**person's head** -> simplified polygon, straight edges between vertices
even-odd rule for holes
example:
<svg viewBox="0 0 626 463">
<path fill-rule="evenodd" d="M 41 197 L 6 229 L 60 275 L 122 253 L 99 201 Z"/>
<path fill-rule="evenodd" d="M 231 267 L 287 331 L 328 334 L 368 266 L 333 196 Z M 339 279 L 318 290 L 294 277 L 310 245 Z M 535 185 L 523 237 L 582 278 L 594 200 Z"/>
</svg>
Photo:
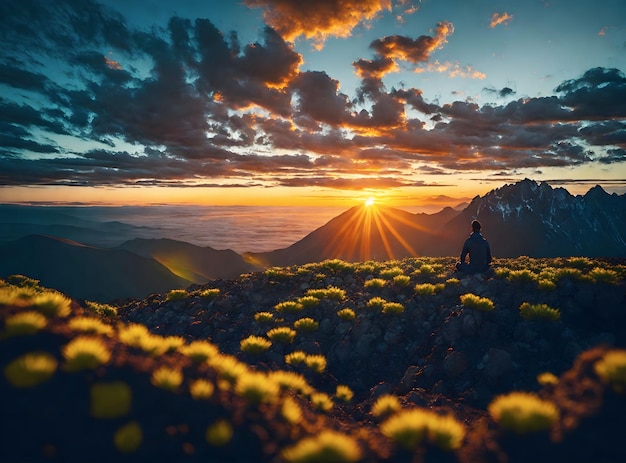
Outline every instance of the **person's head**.
<svg viewBox="0 0 626 463">
<path fill-rule="evenodd" d="M 471 223 L 472 230 L 475 232 L 479 232 L 481 229 L 481 224 L 477 220 L 473 220 Z"/>
</svg>

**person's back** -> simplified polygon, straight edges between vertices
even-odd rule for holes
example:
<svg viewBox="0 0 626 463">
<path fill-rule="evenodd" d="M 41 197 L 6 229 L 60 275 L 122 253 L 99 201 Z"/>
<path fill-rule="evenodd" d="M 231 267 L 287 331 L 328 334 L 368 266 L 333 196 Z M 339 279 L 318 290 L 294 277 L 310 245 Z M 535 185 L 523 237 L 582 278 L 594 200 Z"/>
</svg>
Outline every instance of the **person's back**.
<svg viewBox="0 0 626 463">
<path fill-rule="evenodd" d="M 460 262 L 455 267 L 460 271 L 471 274 L 485 272 L 489 270 L 492 258 L 489 243 L 480 233 L 481 225 L 478 221 L 474 220 L 471 225 L 472 227 L 472 232 L 470 236 L 465 242 L 463 246 L 460 258 Z M 469 254 L 469 264 L 464 261 Z"/>
</svg>

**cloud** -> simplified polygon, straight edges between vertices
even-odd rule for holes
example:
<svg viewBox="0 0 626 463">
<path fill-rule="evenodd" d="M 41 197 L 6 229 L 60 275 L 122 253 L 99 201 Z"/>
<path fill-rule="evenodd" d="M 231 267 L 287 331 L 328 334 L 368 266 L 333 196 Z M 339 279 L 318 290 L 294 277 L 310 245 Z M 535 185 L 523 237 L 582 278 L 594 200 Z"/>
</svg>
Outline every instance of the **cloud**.
<svg viewBox="0 0 626 463">
<path fill-rule="evenodd" d="M 476 70 L 469 66 L 462 67 L 459 63 L 444 62 L 440 63 L 437 59 L 433 62 L 429 62 L 423 67 L 419 67 L 415 68 L 415 72 L 420 73 L 427 71 L 430 72 L 447 73 L 449 78 L 461 77 L 466 78 L 479 79 L 481 80 L 486 78 L 486 74 Z"/>
<path fill-rule="evenodd" d="M 292 41 L 301 36 L 314 41 L 316 48 L 321 49 L 326 39 L 330 37 L 337 37 L 344 38 L 350 36 L 354 28 L 375 18 L 383 11 L 391 11 L 391 0 L 332 0 L 318 1 L 280 0 L 244 0 L 247 6 L 264 8 L 264 18 L 267 24 L 276 30 L 286 41 Z"/>
<path fill-rule="evenodd" d="M 370 44 L 370 48 L 374 50 L 376 54 L 382 57 L 409 62 L 414 64 L 426 61 L 429 59 L 432 52 L 442 47 L 447 41 L 447 37 L 454 32 L 454 27 L 452 23 L 446 21 L 437 23 L 434 36 L 421 36 L 416 39 L 412 39 L 409 37 L 396 35 L 384 37 L 376 40 Z"/>
<path fill-rule="evenodd" d="M 511 88 L 486 87 L 484 91 L 506 99 L 481 106 L 475 101 L 458 101 L 444 105 L 426 99 L 418 87 L 385 88 L 383 76 L 407 64 L 451 76 L 481 77 L 472 67 L 433 60 L 433 52 L 447 40 L 454 26 L 440 22 L 432 37 L 385 37 L 372 42 L 373 57 L 352 63 L 361 81 L 354 95 L 343 93 L 340 81 L 321 70 L 302 70 L 302 57 L 275 26 L 260 30 L 258 40 L 242 44 L 236 33 L 223 33 L 209 19 L 172 18 L 164 28 L 144 31 L 134 30 L 116 13 L 94 2 L 24 0 L 22 8 L 13 8 L 14 2 L 0 2 L 0 14 L 6 26 L 0 29 L 6 47 L 0 59 L 0 81 L 5 89 L 0 98 L 0 185 L 141 185 L 184 186 L 213 185 L 314 186 L 350 189 L 415 185 L 415 176 L 427 172 L 508 172 L 524 168 L 539 169 L 550 166 L 575 166 L 597 162 L 606 165 L 626 162 L 626 76 L 618 69 L 594 68 L 557 86 L 553 95 L 519 99 Z M 274 8 L 305 10 L 298 2 L 273 2 Z M 339 6 L 337 2 L 306 2 L 322 9 Z M 346 2 L 342 8 L 357 12 L 356 2 Z M 55 72 L 49 72 L 47 61 L 55 64 Z"/>
<path fill-rule="evenodd" d="M 493 87 L 486 87 L 482 89 L 485 93 L 495 94 L 502 98 L 504 98 L 510 96 L 515 95 L 515 91 L 509 87 L 503 87 L 503 88 L 499 90 Z"/>
<path fill-rule="evenodd" d="M 492 15 L 490 23 L 490 28 L 495 28 L 496 26 L 501 24 L 508 25 L 513 18 L 513 17 L 514 16 L 507 13 L 508 12 L 498 13 L 497 12 Z"/>
</svg>

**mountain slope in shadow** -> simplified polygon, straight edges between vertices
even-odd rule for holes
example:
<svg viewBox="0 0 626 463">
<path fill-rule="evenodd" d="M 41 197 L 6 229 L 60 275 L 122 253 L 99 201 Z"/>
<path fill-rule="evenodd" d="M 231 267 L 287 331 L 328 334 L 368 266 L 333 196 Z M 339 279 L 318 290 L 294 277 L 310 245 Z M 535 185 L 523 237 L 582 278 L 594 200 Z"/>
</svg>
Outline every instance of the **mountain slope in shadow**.
<svg viewBox="0 0 626 463">
<path fill-rule="evenodd" d="M 245 261 L 242 256 L 231 250 L 216 250 L 210 247 L 201 247 L 185 242 L 168 239 L 142 239 L 138 238 L 124 243 L 114 249 L 129 251 L 141 256 L 153 258 L 169 269 L 172 273 L 198 284 L 204 284 L 215 278 L 233 278 L 243 273 L 259 270 L 259 268 Z"/>
<path fill-rule="evenodd" d="M 172 273 L 164 266 L 153 259 L 144 257 L 123 249 L 106 249 L 91 247 L 69 240 L 40 235 L 29 235 L 0 247 L 0 275 L 23 274 L 41 281 L 43 285 L 56 288 L 76 298 L 108 302 L 119 299 L 144 297 L 153 293 L 162 293 L 177 288 L 183 288 L 189 286 L 191 282 Z"/>
<path fill-rule="evenodd" d="M 410 256 L 418 256 L 428 253 L 428 243 L 440 236 L 442 226 L 460 213 L 451 208 L 446 208 L 435 214 L 414 214 L 390 207 L 362 205 L 354 207 L 336 217 L 301 240 L 286 248 L 262 253 L 246 253 L 245 257 L 251 261 L 263 266 L 279 266 L 296 265 L 336 258 L 352 262 L 371 260 L 385 260 Z"/>
</svg>

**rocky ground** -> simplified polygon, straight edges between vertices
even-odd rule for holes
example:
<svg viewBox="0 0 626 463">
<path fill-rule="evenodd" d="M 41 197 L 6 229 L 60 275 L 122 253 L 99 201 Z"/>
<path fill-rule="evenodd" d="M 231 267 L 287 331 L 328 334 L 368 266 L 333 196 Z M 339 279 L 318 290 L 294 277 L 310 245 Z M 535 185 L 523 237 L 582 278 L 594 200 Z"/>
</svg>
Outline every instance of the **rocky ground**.
<svg viewBox="0 0 626 463">
<path fill-rule="evenodd" d="M 5 461 L 20 461 L 24 453 L 44 461 L 83 461 L 86 456 L 106 461 L 116 454 L 106 439 L 96 437 L 109 434 L 123 421 L 90 420 L 78 404 L 87 402 L 85 385 L 100 379 L 124 379 L 136 393 L 132 416 L 144 425 L 144 445 L 128 459 L 167 461 L 281 461 L 281 449 L 324 428 L 336 429 L 359 440 L 363 461 L 458 461 L 462 462 L 553 461 L 625 461 L 626 451 L 619 439 L 625 424 L 626 398 L 608 387 L 594 372 L 594 364 L 610 349 L 626 347 L 626 289 L 624 260 L 522 259 L 500 260 L 492 277 L 458 275 L 452 269 L 453 259 L 409 259 L 381 264 L 347 264 L 337 261 L 244 275 L 232 280 L 216 280 L 202 287 L 190 287 L 182 298 L 156 294 L 144 300 L 120 301 L 116 322 L 142 324 L 158 335 L 208 340 L 257 371 L 289 370 L 301 373 L 316 390 L 332 395 L 338 385 L 347 385 L 355 394 L 349 403 L 336 402 L 332 410 L 322 413 L 298 398 L 304 414 L 298 424 L 288 424 L 276 418 L 276 404 L 251 407 L 230 390 L 219 390 L 208 405 L 200 405 L 183 392 L 174 394 L 151 387 L 148 374 L 163 362 L 183 366 L 186 376 L 203 375 L 219 380 L 208 366 L 195 367 L 176 353 L 150 357 L 112 340 L 107 341 L 114 352 L 112 363 L 98 370 L 80 374 L 58 371 L 48 385 L 25 391 L 0 383 L 3 412 L 1 436 Z M 423 445 L 411 452 L 397 449 L 379 432 L 379 423 L 371 413 L 372 403 L 383 394 L 396 394 L 404 408 L 419 407 L 455 415 L 468 429 L 462 446 L 451 453 Z M 558 405 L 562 419 L 548 431 L 522 437 L 501 430 L 485 410 L 496 395 L 519 390 L 536 392 Z M 58 320 L 42 335 L 4 339 L 0 357 L 3 367 L 19 352 L 32 349 L 57 350 L 73 334 Z M 318 330 L 298 333 L 292 343 L 275 343 L 264 353 L 253 355 L 241 351 L 240 341 L 251 335 L 265 336 L 272 327 L 292 325 L 303 316 L 319 322 Z M 322 298 L 317 305 L 295 312 L 276 312 L 278 303 L 298 300 L 312 290 L 331 287 L 345 291 L 342 300 Z M 237 428 L 232 441 L 224 447 L 209 446 L 203 436 L 207 425 L 219 417 L 227 417 Z M 285 356 L 295 351 L 324 355 L 328 363 L 323 374 L 285 363 Z M 560 311 L 560 320 L 531 320 L 520 317 L 520 304 L 545 304 Z M 469 293 L 491 300 L 495 309 L 485 312 L 462 304 L 460 296 Z M 375 296 L 404 306 L 402 313 L 386 313 L 367 304 Z M 537 375 L 552 372 L 558 382 L 539 385 Z M 336 311 L 350 307 L 357 317 L 343 321 Z M 437 285 L 433 294 L 421 294 L 416 285 Z M 256 321 L 257 312 L 274 313 L 271 322 Z M 386 281 L 383 287 L 372 287 L 365 282 L 379 278 Z M 597 268 L 610 270 L 612 278 L 592 273 Z M 217 290 L 210 299 L 199 293 L 207 289 Z M 73 303 L 75 313 L 83 313 L 81 301 Z M 391 278 L 399 269 L 409 280 Z"/>
</svg>

